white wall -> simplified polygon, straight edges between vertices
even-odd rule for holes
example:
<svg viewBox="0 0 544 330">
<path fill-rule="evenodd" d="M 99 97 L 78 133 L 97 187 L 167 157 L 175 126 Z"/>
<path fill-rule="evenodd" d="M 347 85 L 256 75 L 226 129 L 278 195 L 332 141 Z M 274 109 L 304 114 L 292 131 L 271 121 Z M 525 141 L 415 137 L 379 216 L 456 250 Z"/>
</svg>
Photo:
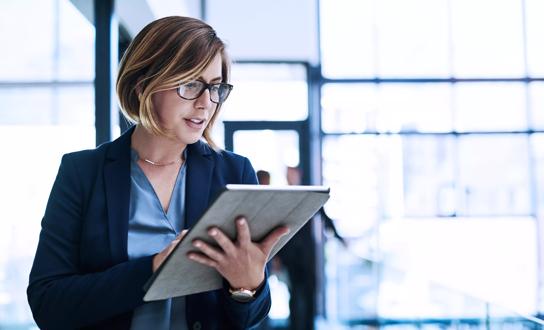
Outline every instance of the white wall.
<svg viewBox="0 0 544 330">
<path fill-rule="evenodd" d="M 228 50 L 234 60 L 294 60 L 316 62 L 318 58 L 317 0 L 277 0 L 273 1 L 267 0 L 206 0 L 206 21 L 215 28 L 219 35 L 228 45 Z"/>
</svg>

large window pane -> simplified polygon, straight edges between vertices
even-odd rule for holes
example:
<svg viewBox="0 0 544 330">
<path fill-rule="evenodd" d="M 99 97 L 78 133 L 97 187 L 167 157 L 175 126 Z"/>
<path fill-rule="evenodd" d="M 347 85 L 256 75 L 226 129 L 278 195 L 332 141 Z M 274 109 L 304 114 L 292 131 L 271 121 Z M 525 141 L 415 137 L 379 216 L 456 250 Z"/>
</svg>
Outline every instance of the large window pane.
<svg viewBox="0 0 544 330">
<path fill-rule="evenodd" d="M 60 123 L 66 125 L 91 126 L 94 130 L 95 113 L 94 115 L 94 86 L 91 85 L 87 86 L 78 86 L 68 87 L 54 90 L 58 98 L 58 106 L 56 106 L 56 115 L 54 123 Z"/>
<path fill-rule="evenodd" d="M 331 188 L 331 197 L 326 206 L 327 215 L 336 220 L 337 229 L 344 235 L 348 237 L 359 237 L 367 235 L 375 226 L 377 221 L 382 217 L 398 216 L 402 211 L 402 163 L 400 150 L 401 146 L 401 138 L 393 137 L 358 136 L 330 136 L 325 138 L 323 142 L 323 183 Z"/>
<path fill-rule="evenodd" d="M 63 0 L 59 2 L 59 22 L 58 39 L 59 43 L 57 71 L 56 75 L 58 80 L 84 80 L 88 81 L 94 79 L 94 27 L 73 4 L 71 1 Z"/>
<path fill-rule="evenodd" d="M 524 130 L 528 129 L 525 84 L 519 83 L 460 83 L 455 85 L 454 90 L 455 129 L 459 131 L 511 131 Z"/>
<path fill-rule="evenodd" d="M 308 113 L 308 87 L 305 67 L 301 65 L 281 64 L 235 64 L 232 68 L 232 83 L 234 87 L 227 102 L 222 106 L 222 120 L 276 120 L 280 121 L 295 120 L 302 120 L 306 118 Z"/>
<path fill-rule="evenodd" d="M 336 226 L 342 235 L 359 236 L 372 229 L 378 217 L 379 196 L 376 194 L 379 182 L 378 175 L 379 167 L 376 148 L 374 142 L 375 138 L 371 136 L 334 136 L 324 138 L 323 145 L 323 184 L 331 188 L 331 197 L 326 206 L 327 215 L 336 220 Z"/>
<path fill-rule="evenodd" d="M 531 122 L 529 123 L 529 127 L 535 130 L 544 130 L 544 82 L 534 82 L 529 84 L 528 83 L 529 95 L 529 102 L 530 116 Z"/>
<path fill-rule="evenodd" d="M 527 63 L 529 75 L 535 77 L 544 77 L 544 61 L 541 60 L 544 58 L 544 44 L 542 41 L 544 38 L 544 21 L 541 15 L 544 11 L 544 1 L 540 0 L 524 0 L 525 6 L 526 27 L 527 41 Z"/>
<path fill-rule="evenodd" d="M 36 125 L 41 124 L 50 124 L 53 117 L 54 92 L 52 88 L 36 87 L 14 87 L 10 88 L 0 88 L 0 98 L 2 105 L 2 116 L 0 116 L 0 122 L 4 125 L 8 125 L 27 124 L 32 123 Z"/>
<path fill-rule="evenodd" d="M 381 84 L 379 91 L 380 112 L 377 116 L 377 131 L 389 131 L 393 132 L 404 131 L 427 132 L 444 132 L 451 131 L 452 127 L 451 100 L 451 86 L 447 84 Z"/>
<path fill-rule="evenodd" d="M 375 35 L 374 31 L 375 17 L 374 2 L 370 0 L 347 0 L 340 2 L 333 0 L 320 0 L 320 29 L 322 64 L 322 70 L 324 75 L 331 78 L 350 77 L 367 77 L 376 75 Z"/>
<path fill-rule="evenodd" d="M 369 1 L 343 1 L 321 0 L 321 24 L 322 66 L 324 75 L 331 78 L 352 78 L 381 76 L 388 77 L 411 76 L 419 77 L 434 76 L 432 77 L 450 75 L 447 0 L 429 0 L 405 1 L 399 0 Z M 423 10 L 427 15 L 421 15 Z"/>
<path fill-rule="evenodd" d="M 411 84 L 328 84 L 323 87 L 322 98 L 322 127 L 325 132 L 392 132 L 407 131 L 430 132 L 446 132 L 452 130 L 451 97 L 451 87 L 447 84 L 421 84 L 417 85 Z"/>
<path fill-rule="evenodd" d="M 54 4 L 58 1 L 54 0 L 35 1 L 29 0 L 7 0 L 0 3 L 0 42 L 2 49 L 0 56 L 2 65 L 0 72 L 0 80 L 6 81 L 25 80 L 49 80 L 53 78 L 55 57 L 54 57 L 56 41 L 55 28 L 56 13 Z"/>
<path fill-rule="evenodd" d="M 0 80 L 7 81 L 45 81 L 53 79 L 64 80 L 92 80 L 94 76 L 94 29 L 91 23 L 67 0 L 45 0 L 41 1 L 21 0 L 8 0 L 2 2 L 0 13 L 0 43 L 7 46 L 2 49 L 2 63 L 10 65 L 4 65 L 0 71 Z M 13 33 L 15 25 L 18 33 Z"/>
<path fill-rule="evenodd" d="M 321 108 L 322 106 L 322 130 L 328 133 L 340 132 L 344 133 L 357 132 L 374 131 L 376 127 L 376 117 L 379 108 L 377 86 L 373 84 L 325 84 L 322 89 Z"/>
<path fill-rule="evenodd" d="M 455 145 L 453 136 L 411 136 L 403 138 L 403 171 L 405 216 L 420 217 L 450 216 L 455 214 L 455 179 L 454 175 Z"/>
<path fill-rule="evenodd" d="M 0 99 L 4 110 L 0 119 L 0 124 L 7 125 L 81 125 L 85 126 L 89 125 L 94 126 L 94 88 L 90 82 L 87 86 L 83 85 L 64 85 L 61 87 L 20 87 L 0 88 Z"/>
<path fill-rule="evenodd" d="M 467 0 L 449 1 L 452 11 L 451 15 L 453 43 L 452 47 L 454 64 L 454 75 L 458 77 L 516 77 L 525 75 L 524 66 L 523 39 L 522 2 L 518 0 L 481 0 L 477 1 Z"/>
<path fill-rule="evenodd" d="M 535 197 L 536 207 L 536 211 L 538 216 L 540 220 L 544 219 L 544 134 L 541 133 L 531 135 L 532 156 L 533 166 L 532 170 L 533 170 L 536 177 L 532 184 L 533 193 L 536 193 L 536 199 Z"/>
<path fill-rule="evenodd" d="M 426 77 L 449 76 L 451 72 L 449 47 L 448 0 L 380 0 L 374 2 L 377 9 L 376 14 L 376 54 L 377 72 L 379 77 Z"/>
<path fill-rule="evenodd" d="M 502 135 L 474 136 L 460 136 L 458 153 L 459 157 L 459 215 L 478 216 L 529 215 L 531 211 L 529 159 L 528 137 L 524 135 Z"/>
<path fill-rule="evenodd" d="M 387 218 L 402 216 L 502 216 L 519 215 L 524 216 L 532 214 L 530 195 L 531 191 L 528 157 L 528 141 L 525 135 L 460 136 L 458 141 L 451 137 L 349 136 L 328 137 L 324 140 L 323 155 L 323 170 L 324 182 L 332 187 L 331 200 L 326 206 L 331 209 L 331 217 L 339 220 L 339 227 L 349 235 L 369 231 L 367 221 L 381 215 Z M 353 216 L 364 214 L 365 221 L 356 220 Z"/>
</svg>

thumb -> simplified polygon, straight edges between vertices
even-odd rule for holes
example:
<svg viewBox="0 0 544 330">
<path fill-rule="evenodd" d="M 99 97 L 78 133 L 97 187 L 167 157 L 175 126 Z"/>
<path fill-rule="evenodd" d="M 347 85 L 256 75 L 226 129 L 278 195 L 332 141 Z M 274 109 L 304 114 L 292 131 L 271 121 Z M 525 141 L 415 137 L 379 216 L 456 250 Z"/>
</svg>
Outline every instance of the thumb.
<svg viewBox="0 0 544 330">
<path fill-rule="evenodd" d="M 285 226 L 281 226 L 276 228 L 270 233 L 260 243 L 261 249 L 267 256 L 269 255 L 272 249 L 282 237 L 290 232 L 289 228 Z"/>
</svg>

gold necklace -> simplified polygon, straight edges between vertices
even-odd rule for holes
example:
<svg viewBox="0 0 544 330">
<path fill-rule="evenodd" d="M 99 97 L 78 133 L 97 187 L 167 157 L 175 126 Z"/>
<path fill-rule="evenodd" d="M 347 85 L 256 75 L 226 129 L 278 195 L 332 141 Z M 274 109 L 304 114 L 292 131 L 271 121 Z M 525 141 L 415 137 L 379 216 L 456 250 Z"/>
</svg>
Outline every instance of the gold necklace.
<svg viewBox="0 0 544 330">
<path fill-rule="evenodd" d="M 182 162 L 181 156 L 179 160 L 175 160 L 171 162 L 165 163 L 155 162 L 145 158 L 142 158 L 143 161 L 154 166 L 167 166 L 172 165 L 177 163 Z"/>
</svg>

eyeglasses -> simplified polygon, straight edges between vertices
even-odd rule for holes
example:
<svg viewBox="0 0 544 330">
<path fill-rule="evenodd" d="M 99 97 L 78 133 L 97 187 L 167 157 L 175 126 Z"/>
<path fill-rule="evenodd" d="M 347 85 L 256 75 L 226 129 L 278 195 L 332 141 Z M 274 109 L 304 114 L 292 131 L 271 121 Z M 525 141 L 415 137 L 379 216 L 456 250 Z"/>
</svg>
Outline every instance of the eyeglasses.
<svg viewBox="0 0 544 330">
<path fill-rule="evenodd" d="M 212 102 L 217 104 L 222 103 L 226 100 L 234 86 L 226 83 L 220 83 L 210 84 L 200 81 L 196 80 L 185 83 L 183 83 L 177 88 L 177 92 L 180 97 L 187 100 L 193 100 L 199 98 L 206 89 L 208 89 L 210 93 L 210 99 Z"/>
</svg>

